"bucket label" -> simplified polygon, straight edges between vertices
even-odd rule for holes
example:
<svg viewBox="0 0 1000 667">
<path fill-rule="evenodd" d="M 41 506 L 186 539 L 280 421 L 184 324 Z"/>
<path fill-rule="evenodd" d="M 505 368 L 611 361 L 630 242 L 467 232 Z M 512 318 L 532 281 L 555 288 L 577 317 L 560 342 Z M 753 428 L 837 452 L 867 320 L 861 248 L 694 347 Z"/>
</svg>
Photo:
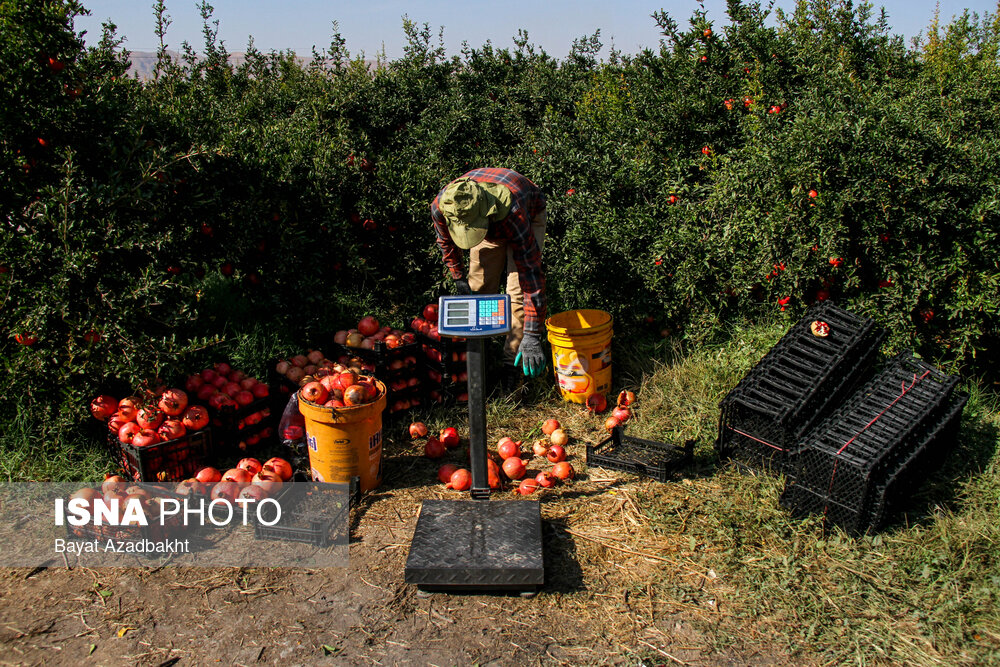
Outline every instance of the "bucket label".
<svg viewBox="0 0 1000 667">
<path fill-rule="evenodd" d="M 370 455 L 373 451 L 380 449 L 381 443 L 382 431 L 380 430 L 370 436 L 369 443 L 369 451 Z"/>
<path fill-rule="evenodd" d="M 315 436 L 307 433 L 307 440 L 308 448 L 312 451 L 318 451 L 318 447 L 317 440 Z"/>
</svg>

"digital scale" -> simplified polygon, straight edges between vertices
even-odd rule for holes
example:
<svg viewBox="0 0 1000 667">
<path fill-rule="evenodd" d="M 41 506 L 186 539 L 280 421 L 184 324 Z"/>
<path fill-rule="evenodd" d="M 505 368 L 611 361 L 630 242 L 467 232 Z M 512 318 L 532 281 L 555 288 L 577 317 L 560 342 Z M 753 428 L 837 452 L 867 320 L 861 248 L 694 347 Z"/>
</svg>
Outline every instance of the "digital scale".
<svg viewBox="0 0 1000 667">
<path fill-rule="evenodd" d="M 485 338 L 509 333 L 511 326 L 510 295 L 441 296 L 439 302 L 438 331 L 443 336 L 467 338 L 467 358 L 471 487 L 471 501 L 425 500 L 422 504 L 405 568 L 405 582 L 427 591 L 470 591 L 503 590 L 533 594 L 544 582 L 540 505 L 539 501 L 489 501 L 490 489 L 488 482 L 485 405 Z"/>
</svg>

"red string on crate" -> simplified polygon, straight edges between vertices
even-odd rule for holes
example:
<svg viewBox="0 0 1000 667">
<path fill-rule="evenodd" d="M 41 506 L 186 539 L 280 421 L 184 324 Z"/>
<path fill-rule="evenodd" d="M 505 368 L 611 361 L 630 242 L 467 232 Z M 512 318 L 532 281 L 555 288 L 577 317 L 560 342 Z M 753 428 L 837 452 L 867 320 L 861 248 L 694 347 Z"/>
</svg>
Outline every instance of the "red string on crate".
<svg viewBox="0 0 1000 667">
<path fill-rule="evenodd" d="M 919 378 L 915 372 L 913 378 L 909 386 L 906 385 L 905 380 L 901 381 L 901 393 L 853 436 L 836 452 L 835 456 L 841 455 L 847 448 L 851 444 L 865 431 L 870 427 L 911 390 L 917 383 L 925 378 L 931 373 L 927 369 Z M 825 520 L 828 511 L 829 502 L 839 462 L 839 459 L 835 460 L 827 493 L 826 495 L 827 503 L 824 507 L 823 514 Z"/>
<path fill-rule="evenodd" d="M 757 442 L 765 445 L 774 449 L 778 451 L 785 451 L 784 449 L 775 445 L 758 438 L 747 433 L 741 431 L 727 424 L 726 423 L 726 428 L 730 429 L 738 434 L 751 439 Z"/>
</svg>

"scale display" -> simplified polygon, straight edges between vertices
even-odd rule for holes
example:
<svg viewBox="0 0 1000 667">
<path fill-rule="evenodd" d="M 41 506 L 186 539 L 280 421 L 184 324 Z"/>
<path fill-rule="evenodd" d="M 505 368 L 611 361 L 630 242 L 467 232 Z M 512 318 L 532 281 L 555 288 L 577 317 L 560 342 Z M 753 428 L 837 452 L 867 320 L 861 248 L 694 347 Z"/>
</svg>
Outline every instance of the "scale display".
<svg viewBox="0 0 1000 667">
<path fill-rule="evenodd" d="M 445 296 L 439 297 L 438 331 L 441 335 L 461 337 L 486 337 L 509 333 L 511 329 L 511 312 L 509 295 L 479 295 Z"/>
</svg>

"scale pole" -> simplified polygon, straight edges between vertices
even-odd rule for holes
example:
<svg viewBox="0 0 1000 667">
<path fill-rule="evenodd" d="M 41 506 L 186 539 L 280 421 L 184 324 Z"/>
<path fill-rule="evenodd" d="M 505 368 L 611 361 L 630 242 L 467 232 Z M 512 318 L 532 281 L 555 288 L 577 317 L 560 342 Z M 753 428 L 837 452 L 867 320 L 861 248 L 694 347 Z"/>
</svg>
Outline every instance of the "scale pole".
<svg viewBox="0 0 1000 667">
<path fill-rule="evenodd" d="M 490 493 L 487 464 L 485 393 L 485 368 L 484 337 L 469 337 L 467 343 L 468 407 L 469 411 L 470 463 L 472 479 L 471 496 L 475 499 L 487 499 Z"/>
</svg>

